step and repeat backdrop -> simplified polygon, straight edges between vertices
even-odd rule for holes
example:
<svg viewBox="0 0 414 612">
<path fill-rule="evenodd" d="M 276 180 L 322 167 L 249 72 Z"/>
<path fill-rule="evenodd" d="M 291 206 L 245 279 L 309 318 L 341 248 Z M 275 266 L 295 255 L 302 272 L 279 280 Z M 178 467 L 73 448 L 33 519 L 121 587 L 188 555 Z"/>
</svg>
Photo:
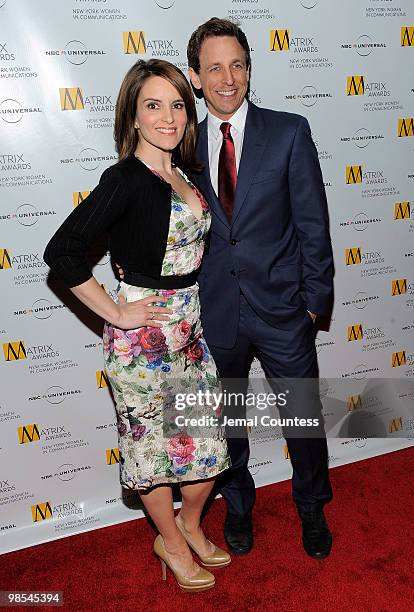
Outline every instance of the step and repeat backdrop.
<svg viewBox="0 0 414 612">
<path fill-rule="evenodd" d="M 4 552 L 143 516 L 136 492 L 122 492 L 118 477 L 117 423 L 102 360 L 101 322 L 89 315 L 62 286 L 49 277 L 42 255 L 46 243 L 60 223 L 96 185 L 104 169 L 117 161 L 113 142 L 114 104 L 125 71 L 140 58 L 163 57 L 187 71 L 186 44 L 195 27 L 214 15 L 238 21 L 248 36 L 252 57 L 251 100 L 260 106 L 303 114 L 308 118 L 319 155 L 328 199 L 336 269 L 335 305 L 330 324 L 316 336 L 321 375 L 321 389 L 327 423 L 333 423 L 329 445 L 331 467 L 412 445 L 413 419 L 397 406 L 402 397 L 413 403 L 414 395 L 409 389 L 391 396 L 394 412 L 384 422 L 384 435 L 379 439 L 351 434 L 346 425 L 351 416 L 375 406 L 375 391 L 367 398 L 362 391 L 376 380 L 413 381 L 414 371 L 414 7 L 411 0 L 211 0 L 207 3 L 179 0 L 0 0 L 0 309 L 0 377 L 0 549 Z M 292 470 L 281 431 L 251 431 L 251 469 L 258 486 L 289 478 Z M 111 296 L 118 287 L 104 242 L 90 255 L 95 275 Z M 339 401 L 328 401 L 346 380 L 346 393 Z M 206 114 L 204 100 L 197 101 L 200 120 Z M 259 365 L 254 363 L 252 374 L 262 376 Z"/>
</svg>

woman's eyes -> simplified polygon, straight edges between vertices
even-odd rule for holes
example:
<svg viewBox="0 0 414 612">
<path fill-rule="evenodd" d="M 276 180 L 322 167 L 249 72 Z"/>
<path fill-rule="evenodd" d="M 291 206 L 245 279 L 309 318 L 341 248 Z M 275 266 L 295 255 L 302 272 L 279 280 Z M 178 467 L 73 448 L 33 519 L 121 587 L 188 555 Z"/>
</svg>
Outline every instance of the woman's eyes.
<svg viewBox="0 0 414 612">
<path fill-rule="evenodd" d="M 155 110 L 161 107 L 156 103 L 154 102 L 150 102 L 147 104 L 147 108 L 151 110 Z M 175 109 L 176 109 L 180 110 L 185 108 L 185 106 L 183 102 L 176 102 L 178 103 L 174 103 L 172 107 Z"/>
</svg>

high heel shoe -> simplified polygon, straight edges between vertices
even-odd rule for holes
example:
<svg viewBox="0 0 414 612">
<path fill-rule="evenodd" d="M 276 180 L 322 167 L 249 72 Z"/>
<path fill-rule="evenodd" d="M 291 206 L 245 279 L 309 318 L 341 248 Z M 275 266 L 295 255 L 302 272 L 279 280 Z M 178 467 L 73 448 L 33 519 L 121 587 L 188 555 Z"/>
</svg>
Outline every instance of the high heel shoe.
<svg viewBox="0 0 414 612">
<path fill-rule="evenodd" d="M 189 536 L 179 518 L 179 514 L 175 518 L 177 526 L 180 531 L 190 547 L 198 556 L 203 566 L 212 568 L 215 567 L 224 567 L 228 566 L 231 562 L 231 558 L 229 554 L 222 549 L 218 547 L 208 540 L 207 541 L 215 547 L 213 552 L 208 555 L 201 555 L 200 553 L 191 540 Z"/>
<path fill-rule="evenodd" d="M 181 575 L 173 568 L 164 544 L 162 536 L 158 535 L 154 541 L 153 550 L 160 560 L 162 569 L 162 576 L 163 580 L 166 580 L 166 567 L 168 566 L 175 577 L 178 584 L 182 590 L 192 592 L 200 592 L 212 588 L 215 583 L 215 578 L 213 574 L 200 567 L 198 572 L 194 576 L 188 577 Z"/>
</svg>

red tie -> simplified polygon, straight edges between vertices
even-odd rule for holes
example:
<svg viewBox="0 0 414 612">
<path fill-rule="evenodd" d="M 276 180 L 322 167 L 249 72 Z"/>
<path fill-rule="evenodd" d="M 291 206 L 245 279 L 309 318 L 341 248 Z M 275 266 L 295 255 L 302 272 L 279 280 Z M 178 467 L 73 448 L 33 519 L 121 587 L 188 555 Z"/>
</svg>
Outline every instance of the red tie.
<svg viewBox="0 0 414 612">
<path fill-rule="evenodd" d="M 223 141 L 220 151 L 218 169 L 218 198 L 227 217 L 231 222 L 233 211 L 237 177 L 236 163 L 234 143 L 230 131 L 231 125 L 227 121 L 221 124 L 220 129 L 223 135 Z"/>
</svg>

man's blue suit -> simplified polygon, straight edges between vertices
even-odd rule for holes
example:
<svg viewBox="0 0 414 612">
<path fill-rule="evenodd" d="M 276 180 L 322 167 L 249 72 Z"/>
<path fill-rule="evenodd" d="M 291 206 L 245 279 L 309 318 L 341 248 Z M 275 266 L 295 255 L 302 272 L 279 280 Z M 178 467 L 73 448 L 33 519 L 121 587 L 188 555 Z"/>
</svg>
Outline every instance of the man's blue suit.
<svg viewBox="0 0 414 612">
<path fill-rule="evenodd" d="M 210 181 L 208 149 L 207 118 L 200 123 L 197 154 L 204 167 L 203 172 L 194 179 L 210 205 L 212 216 L 211 233 L 202 264 L 199 281 L 203 331 L 222 378 L 247 378 L 253 356 L 258 356 L 267 377 L 309 378 L 318 376 L 312 321 L 306 310 L 319 314 L 329 314 L 332 295 L 333 264 L 326 198 L 318 157 L 307 120 L 299 115 L 262 109 L 249 102 L 245 128 L 242 153 L 239 165 L 233 215 L 230 223 L 221 207 Z M 293 467 L 293 498 L 305 511 L 322 507 L 332 496 L 327 467 L 327 450 L 325 438 L 287 440 Z M 229 440 L 229 448 L 234 468 L 229 482 L 223 486 L 222 492 L 231 513 L 240 514 L 250 511 L 254 503 L 254 484 L 247 468 L 249 453 L 247 440 Z"/>
</svg>

